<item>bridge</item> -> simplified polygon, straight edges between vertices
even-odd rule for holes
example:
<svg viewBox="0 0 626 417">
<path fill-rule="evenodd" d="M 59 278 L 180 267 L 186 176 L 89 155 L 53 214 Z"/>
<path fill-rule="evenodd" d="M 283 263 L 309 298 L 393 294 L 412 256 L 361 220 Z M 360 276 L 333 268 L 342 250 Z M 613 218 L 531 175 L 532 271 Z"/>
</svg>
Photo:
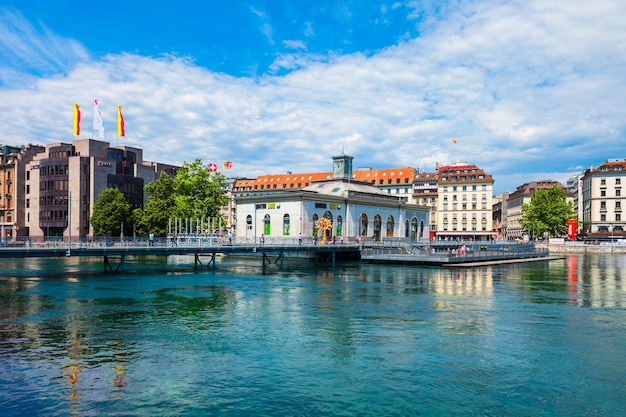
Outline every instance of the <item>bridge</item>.
<svg viewBox="0 0 626 417">
<path fill-rule="evenodd" d="M 166 238 L 152 240 L 128 238 L 100 238 L 74 241 L 48 240 L 36 241 L 27 239 L 0 247 L 0 258 L 46 258 L 78 256 L 102 257 L 104 271 L 123 271 L 127 256 L 153 256 L 192 255 L 194 259 L 194 268 L 215 266 L 216 255 L 247 256 L 262 258 L 263 266 L 274 264 L 281 266 L 284 259 L 290 257 L 310 259 L 319 262 L 334 262 L 338 260 L 358 260 L 362 246 L 355 244 L 319 244 L 311 239 L 305 240 L 301 243 L 296 239 L 268 239 L 262 244 L 249 239 L 232 239 L 217 237 L 194 237 L 182 236 L 176 239 Z"/>
<path fill-rule="evenodd" d="M 504 242 L 481 242 L 437 241 L 415 242 L 400 238 L 385 238 L 378 242 L 347 239 L 342 243 L 317 242 L 310 238 L 301 240 L 287 237 L 275 238 L 266 238 L 262 245 L 258 239 L 227 238 L 214 236 L 208 237 L 186 235 L 175 239 L 171 237 L 152 240 L 144 238 L 99 238 L 74 240 L 70 242 L 58 240 L 39 240 L 25 239 L 0 247 L 0 258 L 46 258 L 79 256 L 102 257 L 104 272 L 116 272 L 124 270 L 127 257 L 184 255 L 193 256 L 195 270 L 201 267 L 214 267 L 217 255 L 236 256 L 246 256 L 260 258 L 264 267 L 271 264 L 281 266 L 286 258 L 308 259 L 317 262 L 331 262 L 349 260 L 372 262 L 460 267 L 477 266 L 487 264 L 536 260 L 549 260 L 547 249 L 539 249 L 533 245 Z"/>
</svg>

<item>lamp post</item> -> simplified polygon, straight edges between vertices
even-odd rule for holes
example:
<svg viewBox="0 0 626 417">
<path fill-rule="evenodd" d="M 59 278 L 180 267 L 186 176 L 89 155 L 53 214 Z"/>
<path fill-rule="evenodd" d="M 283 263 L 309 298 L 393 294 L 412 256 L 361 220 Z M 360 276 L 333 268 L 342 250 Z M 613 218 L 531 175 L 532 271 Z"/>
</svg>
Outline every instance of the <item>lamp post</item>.
<svg viewBox="0 0 626 417">
<path fill-rule="evenodd" d="M 254 210 L 254 247 L 254 251 L 256 251 L 256 242 L 257 242 L 256 238 L 257 216 L 257 212 L 258 204 L 255 203 Z"/>
<path fill-rule="evenodd" d="M 614 250 L 614 230 L 615 226 L 613 225 L 611 225 L 611 252 L 615 251 Z"/>
<path fill-rule="evenodd" d="M 473 242 L 474 248 L 475 250 L 476 240 L 476 224 L 474 224 L 472 225 L 473 235 Z"/>
</svg>

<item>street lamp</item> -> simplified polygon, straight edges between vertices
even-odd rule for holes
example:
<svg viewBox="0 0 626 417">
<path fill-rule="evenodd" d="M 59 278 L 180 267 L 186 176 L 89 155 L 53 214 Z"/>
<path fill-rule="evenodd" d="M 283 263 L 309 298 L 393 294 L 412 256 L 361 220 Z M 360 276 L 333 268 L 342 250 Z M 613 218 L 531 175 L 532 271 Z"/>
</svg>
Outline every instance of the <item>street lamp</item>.
<svg viewBox="0 0 626 417">
<path fill-rule="evenodd" d="M 254 212 L 254 251 L 256 251 L 256 242 L 257 242 L 256 238 L 257 216 L 257 212 L 258 204 L 255 203 Z"/>
</svg>

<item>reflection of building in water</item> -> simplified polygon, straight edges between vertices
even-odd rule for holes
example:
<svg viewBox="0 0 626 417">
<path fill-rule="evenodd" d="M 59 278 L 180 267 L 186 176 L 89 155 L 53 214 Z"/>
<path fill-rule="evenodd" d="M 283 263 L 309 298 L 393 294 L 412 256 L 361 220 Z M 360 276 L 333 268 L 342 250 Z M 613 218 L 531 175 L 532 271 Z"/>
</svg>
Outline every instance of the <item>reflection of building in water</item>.
<svg viewBox="0 0 626 417">
<path fill-rule="evenodd" d="M 426 286 L 432 294 L 459 295 L 491 295 L 493 291 L 492 267 L 476 268 L 461 268 L 457 269 L 441 268 L 407 268 L 403 266 L 393 267 L 388 266 L 382 267 L 375 265 L 363 265 L 360 270 L 361 274 L 359 278 L 366 282 L 383 282 L 401 285 L 415 285 Z"/>
<path fill-rule="evenodd" d="M 574 293 L 570 291 L 571 300 L 578 306 L 593 307 L 624 307 L 624 295 L 626 288 L 622 282 L 622 272 L 626 266 L 626 257 L 616 255 L 598 256 L 579 256 L 569 255 L 567 267 L 568 288 L 575 289 Z"/>
</svg>

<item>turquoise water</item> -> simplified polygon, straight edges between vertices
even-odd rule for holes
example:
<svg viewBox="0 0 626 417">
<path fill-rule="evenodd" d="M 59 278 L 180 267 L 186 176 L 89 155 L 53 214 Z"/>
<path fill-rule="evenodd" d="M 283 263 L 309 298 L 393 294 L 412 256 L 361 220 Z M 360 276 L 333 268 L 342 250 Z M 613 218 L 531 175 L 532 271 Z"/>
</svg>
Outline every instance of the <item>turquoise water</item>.
<svg viewBox="0 0 626 417">
<path fill-rule="evenodd" d="M 253 260 L 218 259 L 217 268 L 199 271 L 153 259 L 149 268 L 129 262 L 130 271 L 122 274 L 103 274 L 100 259 L 2 260 L 0 266 L 0 412 L 2 416 L 207 416 L 626 416 L 626 288 L 622 286 L 626 257 L 617 255 L 572 255 L 563 260 L 467 269 L 448 269 L 390 265 L 285 263 L 282 269 Z"/>
</svg>

